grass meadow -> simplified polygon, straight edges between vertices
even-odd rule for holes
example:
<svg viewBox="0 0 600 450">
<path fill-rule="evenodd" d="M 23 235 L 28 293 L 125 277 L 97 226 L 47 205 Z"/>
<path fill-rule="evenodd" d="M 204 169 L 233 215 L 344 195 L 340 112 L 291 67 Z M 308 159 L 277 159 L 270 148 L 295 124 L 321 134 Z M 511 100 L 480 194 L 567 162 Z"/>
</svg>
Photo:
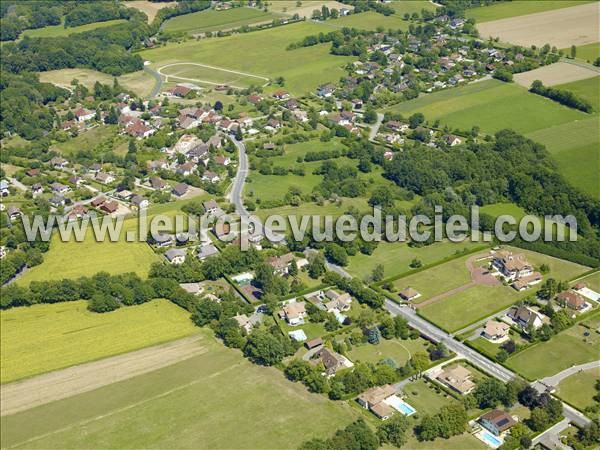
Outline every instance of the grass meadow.
<svg viewBox="0 0 600 450">
<path fill-rule="evenodd" d="M 588 336 L 583 336 L 587 329 L 579 325 L 575 325 L 560 333 L 549 340 L 530 347 L 509 358 L 506 362 L 507 366 L 530 379 L 538 379 L 555 374 L 571 366 L 593 361 L 598 359 L 598 349 L 600 345 L 600 334 L 592 333 Z"/>
<path fill-rule="evenodd" d="M 519 0 L 509 2 L 492 4 L 488 6 L 484 6 L 467 9 L 465 13 L 466 17 L 475 19 L 479 23 L 530 14 L 538 13 L 551 10 L 570 7 L 591 2 L 588 0 L 547 0 L 541 1 Z"/>
<path fill-rule="evenodd" d="M 138 349 L 191 335 L 199 330 L 189 319 L 189 313 L 166 300 L 155 300 L 144 304 L 121 308 L 113 312 L 102 314 L 94 313 L 87 310 L 87 301 L 34 305 L 30 307 L 13 308 L 0 313 L 1 347 L 1 370 L 0 377 L 3 384 L 27 377 Z"/>
<path fill-rule="evenodd" d="M 206 84 L 215 83 L 220 83 L 240 87 L 248 87 L 252 85 L 263 85 L 268 81 L 263 78 L 229 72 L 225 70 L 220 70 L 216 68 L 211 68 L 190 64 L 177 64 L 179 65 L 167 67 L 161 70 L 163 74 L 169 77 L 169 82 L 188 81 L 189 79 L 206 81 Z M 187 78 L 188 80 L 180 79 Z"/>
<path fill-rule="evenodd" d="M 584 120 L 590 116 L 529 92 L 524 87 L 495 80 L 485 81 L 423 95 L 416 99 L 393 106 L 388 110 L 408 116 L 417 112 L 422 112 L 430 123 L 438 119 L 442 127 L 446 125 L 463 130 L 469 130 L 475 125 L 479 126 L 483 132 L 492 133 L 502 129 L 509 128 L 521 133 L 527 133 L 577 120 Z"/>
<path fill-rule="evenodd" d="M 350 360 L 354 362 L 361 361 L 375 364 L 386 358 L 391 358 L 396 362 L 399 367 L 404 365 L 410 359 L 411 355 L 417 352 L 425 352 L 428 346 L 428 342 L 421 338 L 413 340 L 412 339 L 404 340 L 393 339 L 391 340 L 382 339 L 378 345 L 366 344 L 354 346 L 348 354 Z"/>
<path fill-rule="evenodd" d="M 562 381 L 559 385 L 556 393 L 558 396 L 579 409 L 582 410 L 595 404 L 593 397 L 597 392 L 594 386 L 600 379 L 600 369 L 593 369 L 572 375 Z"/>
<path fill-rule="evenodd" d="M 127 21 L 124 19 L 118 19 L 116 20 L 112 20 L 101 22 L 96 22 L 74 27 L 66 27 L 62 24 L 53 26 L 47 26 L 42 28 L 25 30 L 20 37 L 43 38 L 62 37 L 77 33 L 80 33 L 124 23 Z"/>
<path fill-rule="evenodd" d="M 280 16 L 271 13 L 267 13 L 259 9 L 253 8 L 240 7 L 227 10 L 210 10 L 200 11 L 171 18 L 165 22 L 162 29 L 167 32 L 201 33 L 232 29 L 254 24 L 270 21 Z"/>
<path fill-rule="evenodd" d="M 598 58 L 600 57 L 600 41 L 595 43 L 587 44 L 585 45 L 577 46 L 576 51 L 576 58 L 592 63 Z M 563 49 L 565 54 L 570 55 L 570 48 Z"/>
<path fill-rule="evenodd" d="M 350 57 L 336 56 L 329 54 L 330 44 L 326 44 L 292 50 L 285 50 L 290 44 L 300 41 L 306 36 L 324 31 L 324 27 L 317 24 L 303 22 L 272 29 L 200 41 L 189 41 L 179 44 L 169 44 L 163 47 L 140 52 L 140 56 L 152 62 L 154 67 L 161 67 L 169 63 L 182 62 L 196 62 L 268 77 L 272 79 L 282 75 L 285 79 L 285 89 L 297 95 L 312 91 L 320 84 L 336 81 L 344 74 L 342 67 L 354 58 Z"/>
<path fill-rule="evenodd" d="M 200 342 L 207 352 L 170 366 L 85 393 L 9 416 L 1 417 L 2 434 L 1 447 L 57 449 L 104 448 L 282 448 L 296 448 L 299 442 L 315 437 L 324 438 L 353 421 L 359 413 L 346 403 L 329 401 L 325 396 L 309 393 L 302 384 L 289 382 L 278 369 L 254 365 L 242 357 L 239 350 L 229 349 L 216 341 L 208 329 L 198 329 L 205 336 Z"/>
<path fill-rule="evenodd" d="M 556 86 L 556 88 L 567 90 L 572 92 L 578 96 L 583 98 L 589 102 L 593 107 L 595 112 L 600 111 L 600 75 L 597 76 Z"/>
<path fill-rule="evenodd" d="M 595 292 L 600 292 L 600 272 L 596 272 L 583 278 L 577 281 L 585 282 L 588 286 L 591 289 L 597 291 Z M 599 318 L 600 320 L 600 315 Z"/>
<path fill-rule="evenodd" d="M 386 16 L 373 11 L 363 12 L 364 13 L 353 14 L 329 21 L 324 22 L 323 25 L 326 26 L 340 28 L 346 27 L 359 29 L 373 31 L 381 27 L 385 30 L 392 29 L 399 29 L 404 31 L 408 30 L 410 22 L 405 20 L 398 14 Z"/>
<path fill-rule="evenodd" d="M 600 186 L 598 182 L 597 172 L 600 165 L 600 156 L 598 149 L 600 138 L 598 120 L 597 116 L 592 117 L 574 122 L 562 124 L 527 134 L 527 137 L 537 142 L 544 144 L 557 164 L 557 169 L 571 184 L 596 198 L 600 198 Z"/>
<path fill-rule="evenodd" d="M 75 137 L 64 142 L 60 142 L 51 146 L 51 150 L 56 151 L 68 157 L 69 156 L 80 150 L 91 150 L 104 141 L 115 138 L 117 135 L 119 130 L 117 125 L 99 125 L 78 135 Z"/>
</svg>

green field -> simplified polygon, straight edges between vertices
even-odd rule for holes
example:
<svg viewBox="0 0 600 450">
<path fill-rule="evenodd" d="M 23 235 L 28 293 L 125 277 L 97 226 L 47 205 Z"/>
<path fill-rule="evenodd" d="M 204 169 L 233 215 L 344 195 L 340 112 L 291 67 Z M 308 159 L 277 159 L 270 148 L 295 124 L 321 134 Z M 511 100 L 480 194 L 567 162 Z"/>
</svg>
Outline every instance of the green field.
<svg viewBox="0 0 600 450">
<path fill-rule="evenodd" d="M 87 311 L 87 301 L 37 305 L 10 309 L 0 313 L 1 333 L 1 379 L 3 383 L 134 350 L 191 335 L 199 330 L 189 319 L 189 313 L 166 300 L 155 300 L 144 304 L 121 308 L 113 312 L 102 314 Z"/>
<path fill-rule="evenodd" d="M 597 175 L 600 164 L 600 155 L 598 148 L 600 141 L 598 117 L 593 117 L 552 127 L 527 134 L 527 137 L 537 142 L 544 144 L 556 162 L 558 170 L 571 184 L 596 198 L 600 198 L 600 186 Z"/>
<path fill-rule="evenodd" d="M 385 16 L 373 11 L 369 11 L 361 13 L 348 15 L 334 20 L 323 22 L 323 25 L 334 27 L 347 27 L 373 31 L 381 27 L 385 30 L 392 29 L 399 29 L 404 31 L 408 30 L 410 22 L 405 20 L 399 15 L 395 15 Z"/>
<path fill-rule="evenodd" d="M 576 52 L 576 58 L 592 63 L 598 58 L 600 57 L 600 42 L 593 43 L 579 46 L 577 46 Z M 562 50 L 565 54 L 570 55 L 570 47 Z"/>
<path fill-rule="evenodd" d="M 549 269 L 549 272 L 543 276 L 552 277 L 557 280 L 562 280 L 567 281 L 573 279 L 591 269 L 588 267 L 568 261 L 543 254 L 515 247 L 506 246 L 506 248 L 515 253 L 523 253 L 531 264 L 537 269 L 543 264 L 547 265 Z"/>
<path fill-rule="evenodd" d="M 592 406 L 596 403 L 592 398 L 597 392 L 595 388 L 595 384 L 600 378 L 600 370 L 596 369 L 592 369 L 570 376 L 564 380 L 558 385 L 557 394 L 559 397 L 583 411 L 587 407 Z"/>
<path fill-rule="evenodd" d="M 454 332 L 459 330 L 504 308 L 508 307 L 530 292 L 520 293 L 509 287 L 503 286 L 487 286 L 477 285 L 459 293 L 423 307 L 420 311 L 423 316 L 443 329 L 449 332 Z"/>
<path fill-rule="evenodd" d="M 374 364 L 386 358 L 391 358 L 397 363 L 398 367 L 404 366 L 413 354 L 417 352 L 426 352 L 429 343 L 423 339 L 419 338 L 414 340 L 410 339 L 406 340 L 400 340 L 396 339 L 388 340 L 384 339 L 377 345 L 368 344 L 353 346 L 352 350 L 348 352 L 349 359 L 354 362 L 360 361 Z"/>
<path fill-rule="evenodd" d="M 475 125 L 479 126 L 483 132 L 492 133 L 505 128 L 510 128 L 520 133 L 527 133 L 577 120 L 585 120 L 589 115 L 558 104 L 548 99 L 530 93 L 523 87 L 494 80 L 480 82 L 423 95 L 416 99 L 393 106 L 388 110 L 408 116 L 417 112 L 423 113 L 429 122 L 440 120 L 441 126 L 469 130 Z"/>
<path fill-rule="evenodd" d="M 447 240 L 445 241 L 422 247 L 412 247 L 405 243 L 398 243 L 380 242 L 375 251 L 370 255 L 366 255 L 359 253 L 349 258 L 349 263 L 347 270 L 353 275 L 362 279 L 367 276 L 371 275 L 372 271 L 379 264 L 383 264 L 385 271 L 384 278 L 393 277 L 412 270 L 409 265 L 413 259 L 417 258 L 425 265 L 431 264 L 451 256 L 456 253 L 465 250 L 470 250 L 482 245 L 479 243 L 468 240 L 461 243 L 454 243 Z"/>
<path fill-rule="evenodd" d="M 218 11 L 213 9 L 191 13 L 171 18 L 165 22 L 162 29 L 166 32 L 202 33 L 223 30 L 228 30 L 254 24 L 271 21 L 280 16 L 270 13 L 266 13 L 260 9 L 240 7 L 227 10 Z"/>
<path fill-rule="evenodd" d="M 269 81 L 264 78 L 230 72 L 216 68 L 212 68 L 190 64 L 177 64 L 179 65 L 161 68 L 161 72 L 168 77 L 170 82 L 195 80 L 195 83 L 204 81 L 207 84 L 225 84 L 233 87 L 244 88 L 253 85 L 257 85 L 261 86 Z"/>
<path fill-rule="evenodd" d="M 498 217 L 501 215 L 509 215 L 513 217 L 518 221 L 526 215 L 528 214 L 524 209 L 513 203 L 497 203 L 483 206 L 480 209 L 480 214 L 485 214 L 489 215 L 493 217 Z"/>
<path fill-rule="evenodd" d="M 199 41 L 189 41 L 179 44 L 168 44 L 163 47 L 140 52 L 141 57 L 151 61 L 154 67 L 161 67 L 169 63 L 182 62 L 197 62 L 223 68 L 260 75 L 273 79 L 282 75 L 285 79 L 285 89 L 295 94 L 302 94 L 313 90 L 320 84 L 337 81 L 345 73 L 341 67 L 355 58 L 336 56 L 329 54 L 330 45 L 326 44 L 293 50 L 286 50 L 289 44 L 302 40 L 305 36 L 321 32 L 325 29 L 321 25 L 309 23 L 299 23 L 278 28 Z"/>
<path fill-rule="evenodd" d="M 591 289 L 597 291 L 595 292 L 600 292 L 600 272 L 596 272 L 581 279 L 577 281 L 585 282 L 588 286 Z"/>
<path fill-rule="evenodd" d="M 580 4 L 589 3 L 589 1 L 567 0 L 546 0 L 542 1 L 536 0 L 528 0 L 524 1 L 514 0 L 516 1 L 498 3 L 488 6 L 470 8 L 466 10 L 465 14 L 467 18 L 473 18 L 479 23 L 512 17 L 536 13 L 579 5 Z"/>
<path fill-rule="evenodd" d="M 326 438 L 355 419 L 357 411 L 345 403 L 329 401 L 325 396 L 309 393 L 302 384 L 288 382 L 279 370 L 254 365 L 242 357 L 239 350 L 229 349 L 216 342 L 209 330 L 203 329 L 204 339 L 200 342 L 207 352 L 176 364 L 86 393 L 1 418 L 1 447 L 58 449 L 107 448 L 279 448 L 296 448 L 300 442 L 315 437 Z"/>
<path fill-rule="evenodd" d="M 42 38 L 70 36 L 72 34 L 85 32 L 100 28 L 103 28 L 127 22 L 123 19 L 119 19 L 117 20 L 112 20 L 101 22 L 96 22 L 79 26 L 65 28 L 63 24 L 52 26 L 47 26 L 42 28 L 25 30 L 20 37 Z"/>
<path fill-rule="evenodd" d="M 57 151 L 67 157 L 80 150 L 85 151 L 91 150 L 104 141 L 115 138 L 117 135 L 119 130 L 117 125 L 100 125 L 84 132 L 64 142 L 60 142 L 51 146 L 51 150 Z"/>
<path fill-rule="evenodd" d="M 578 96 L 588 101 L 597 113 L 600 109 L 600 75 L 594 77 L 555 86 L 553 87 L 560 89 L 564 89 L 572 92 Z"/>
<path fill-rule="evenodd" d="M 540 343 L 528 348 L 509 358 L 506 363 L 508 367 L 531 379 L 538 379 L 555 374 L 571 366 L 593 361 L 598 359 L 598 349 L 600 345 L 600 334 L 592 333 L 587 338 L 582 334 L 588 330 L 578 324 L 552 337 L 549 341 Z"/>
</svg>

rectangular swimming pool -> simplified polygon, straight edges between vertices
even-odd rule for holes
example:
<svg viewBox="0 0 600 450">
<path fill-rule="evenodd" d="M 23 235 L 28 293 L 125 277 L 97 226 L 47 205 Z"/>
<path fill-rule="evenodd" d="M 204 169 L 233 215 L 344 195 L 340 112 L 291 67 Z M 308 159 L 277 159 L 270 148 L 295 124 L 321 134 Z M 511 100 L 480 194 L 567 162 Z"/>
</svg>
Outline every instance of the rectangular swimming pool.
<svg viewBox="0 0 600 450">
<path fill-rule="evenodd" d="M 417 412 L 412 406 L 405 402 L 397 396 L 393 395 L 385 400 L 383 401 L 404 415 L 409 416 Z"/>
<path fill-rule="evenodd" d="M 486 430 L 481 430 L 483 431 L 479 432 L 477 437 L 489 446 L 495 449 L 499 447 L 503 444 L 503 441 L 499 438 L 488 431 Z"/>
</svg>

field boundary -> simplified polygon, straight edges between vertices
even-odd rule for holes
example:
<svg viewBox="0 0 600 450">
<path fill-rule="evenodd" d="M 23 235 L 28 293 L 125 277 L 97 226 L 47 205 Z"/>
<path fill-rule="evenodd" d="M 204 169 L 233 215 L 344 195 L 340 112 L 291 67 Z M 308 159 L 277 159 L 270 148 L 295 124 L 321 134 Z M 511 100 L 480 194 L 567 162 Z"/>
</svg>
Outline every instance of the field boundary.
<svg viewBox="0 0 600 450">
<path fill-rule="evenodd" d="M 165 77 L 165 81 L 168 82 L 169 78 L 187 81 L 197 82 L 216 86 L 225 84 L 227 83 L 218 83 L 210 81 L 179 76 L 163 73 L 163 70 L 170 67 L 185 65 L 186 66 L 196 66 L 238 75 L 259 79 L 266 82 L 261 87 L 266 87 L 271 81 L 268 77 L 224 68 L 193 62 L 180 62 L 168 64 L 157 69 L 157 71 L 161 76 Z M 229 85 L 231 87 L 238 89 L 245 89 L 239 86 Z"/>
</svg>

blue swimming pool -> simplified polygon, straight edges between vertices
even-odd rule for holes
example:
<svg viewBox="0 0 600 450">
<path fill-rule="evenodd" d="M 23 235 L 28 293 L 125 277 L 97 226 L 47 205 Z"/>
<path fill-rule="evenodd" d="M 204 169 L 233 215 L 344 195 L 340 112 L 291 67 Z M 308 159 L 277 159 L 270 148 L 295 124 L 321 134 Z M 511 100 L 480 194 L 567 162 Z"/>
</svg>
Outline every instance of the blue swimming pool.
<svg viewBox="0 0 600 450">
<path fill-rule="evenodd" d="M 411 405 L 410 405 L 402 400 L 398 397 L 394 395 L 385 400 L 385 402 L 404 415 L 409 416 L 417 412 Z"/>
<path fill-rule="evenodd" d="M 503 441 L 491 433 L 485 430 L 483 430 L 480 434 L 482 440 L 489 445 L 494 448 L 496 448 L 502 445 Z"/>
</svg>

